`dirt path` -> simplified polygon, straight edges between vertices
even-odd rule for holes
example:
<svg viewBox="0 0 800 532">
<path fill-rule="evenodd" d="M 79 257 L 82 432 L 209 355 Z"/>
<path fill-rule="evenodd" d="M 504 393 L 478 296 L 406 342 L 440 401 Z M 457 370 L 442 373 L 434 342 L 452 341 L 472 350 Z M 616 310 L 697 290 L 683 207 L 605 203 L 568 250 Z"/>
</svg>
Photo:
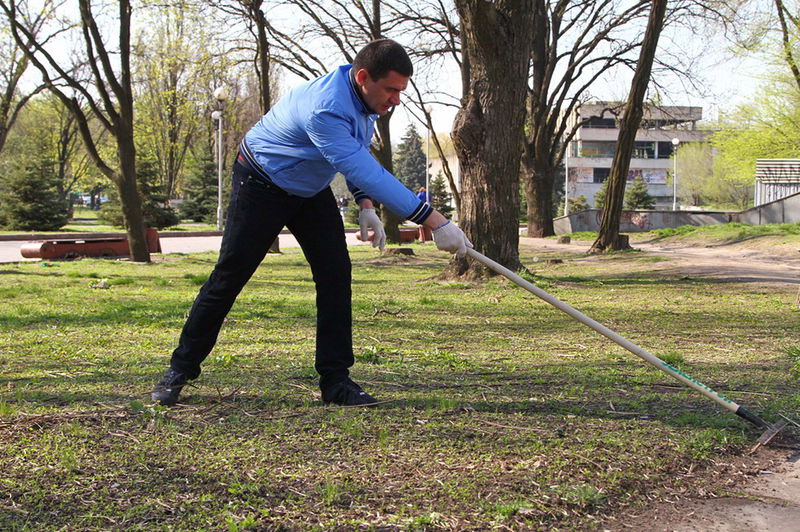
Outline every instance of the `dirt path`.
<svg viewBox="0 0 800 532">
<path fill-rule="evenodd" d="M 684 244 L 664 244 L 650 241 L 632 242 L 633 247 L 650 254 L 672 259 L 667 262 L 653 264 L 653 269 L 669 275 L 682 275 L 719 278 L 734 282 L 781 283 L 800 284 L 800 250 L 793 246 L 780 244 L 767 247 L 746 242 L 726 245 L 691 246 Z M 551 239 L 541 239 L 520 237 L 522 248 L 539 249 L 555 252 L 568 250 L 577 254 L 587 252 L 592 243 L 588 241 L 582 241 L 560 244 Z"/>
<path fill-rule="evenodd" d="M 609 531 L 646 530 L 650 532 L 800 532 L 800 449 L 794 441 L 787 446 L 760 449 L 753 454 L 720 464 L 710 472 L 708 481 L 696 493 L 676 494 L 640 510 L 627 512 L 601 525 L 600 529 Z M 668 261 L 653 263 L 653 269 L 668 275 L 717 278 L 734 282 L 800 285 L 800 249 L 790 245 L 747 242 L 728 245 L 691 246 L 683 244 L 664 244 L 650 241 L 632 242 L 633 247 L 646 253 L 672 259 Z M 520 237 L 523 249 L 582 254 L 589 249 L 591 242 L 584 241 L 560 244 L 553 240 Z"/>
<path fill-rule="evenodd" d="M 610 531 L 643 530 L 650 532 L 798 532 L 800 528 L 800 453 L 793 454 L 785 449 L 762 449 L 752 457 L 745 457 L 730 464 L 720 464 L 712 471 L 708 472 L 707 491 L 700 487 L 696 493 L 674 496 L 648 506 L 642 510 L 625 512 L 606 523 L 601 529 Z"/>
</svg>

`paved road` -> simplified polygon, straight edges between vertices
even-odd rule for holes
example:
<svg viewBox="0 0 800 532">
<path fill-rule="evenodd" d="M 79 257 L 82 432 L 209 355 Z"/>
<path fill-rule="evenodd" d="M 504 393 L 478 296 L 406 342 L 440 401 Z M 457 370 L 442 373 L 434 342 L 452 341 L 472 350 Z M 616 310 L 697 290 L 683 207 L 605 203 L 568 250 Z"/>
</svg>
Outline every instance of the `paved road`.
<svg viewBox="0 0 800 532">
<path fill-rule="evenodd" d="M 675 274 L 722 278 L 742 282 L 774 282 L 800 284 L 800 254 L 794 249 L 791 254 L 778 255 L 766 253 L 762 250 L 744 250 L 724 246 L 704 247 L 680 246 L 662 246 L 638 242 L 635 247 L 652 254 L 674 259 L 668 262 L 653 265 L 653 269 Z M 160 239 L 163 253 L 187 253 L 219 250 L 221 236 L 184 236 L 176 237 L 162 236 Z M 521 237 L 519 242 L 523 248 L 565 251 L 569 250 L 575 253 L 584 253 L 591 243 L 585 242 L 575 242 L 566 245 L 558 244 L 555 240 Z M 19 251 L 24 241 L 0 241 L 0 263 L 18 262 L 37 259 L 23 259 Z M 280 248 L 285 249 L 299 246 L 291 234 L 280 234 Z M 364 245 L 356 237 L 355 230 L 347 230 L 347 245 Z"/>
<path fill-rule="evenodd" d="M 211 236 L 183 237 L 161 237 L 160 240 L 163 253 L 186 253 L 219 250 L 221 240 L 221 236 Z M 20 262 L 40 259 L 24 259 L 19 250 L 26 241 L 0 241 L 0 263 Z M 280 247 L 284 249 L 299 246 L 292 234 L 280 234 Z M 356 237 L 356 233 L 351 231 L 346 233 L 348 245 L 362 244 Z"/>
</svg>

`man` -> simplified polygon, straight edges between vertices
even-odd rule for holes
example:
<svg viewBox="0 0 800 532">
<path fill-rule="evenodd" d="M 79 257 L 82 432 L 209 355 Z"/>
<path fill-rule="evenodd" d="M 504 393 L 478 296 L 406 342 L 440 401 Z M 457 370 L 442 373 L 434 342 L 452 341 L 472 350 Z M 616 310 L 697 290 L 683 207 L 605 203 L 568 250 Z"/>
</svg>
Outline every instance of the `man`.
<svg viewBox="0 0 800 532">
<path fill-rule="evenodd" d="M 400 103 L 400 93 L 405 90 L 414 69 L 404 49 L 395 42 L 387 39 L 371 42 L 358 53 L 353 63 L 292 89 L 245 136 L 233 169 L 232 194 L 218 262 L 195 300 L 171 358 L 170 367 L 152 392 L 152 400 L 167 405 L 175 404 L 184 385 L 200 375 L 200 366 L 215 344 L 222 322 L 239 294 L 284 226 L 293 233 L 310 265 L 316 289 L 317 321 L 315 363 L 324 402 L 342 405 L 374 404 L 376 400 L 349 378 L 349 369 L 353 364 L 351 301 L 351 265 L 346 245 L 343 222 L 329 186 L 337 171 L 343 174 L 360 208 L 359 222 L 363 240 L 368 230 L 374 231 L 373 247 L 385 248 L 385 230 L 373 207 L 372 197 L 400 216 L 431 228 L 437 248 L 462 255 L 471 244 L 459 228 L 412 193 L 377 163 L 369 151 L 375 120 Z"/>
</svg>

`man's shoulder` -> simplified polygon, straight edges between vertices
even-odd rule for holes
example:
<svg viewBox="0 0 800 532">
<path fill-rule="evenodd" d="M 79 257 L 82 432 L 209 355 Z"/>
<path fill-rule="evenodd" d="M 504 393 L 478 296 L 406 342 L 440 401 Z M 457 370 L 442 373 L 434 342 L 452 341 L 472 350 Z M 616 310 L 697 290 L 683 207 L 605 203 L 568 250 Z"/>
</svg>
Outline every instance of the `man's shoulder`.
<svg viewBox="0 0 800 532">
<path fill-rule="evenodd" d="M 314 111 L 331 111 L 346 116 L 355 116 L 356 112 L 356 108 L 353 103 L 352 90 L 349 80 L 349 75 L 350 65 L 343 65 L 331 72 L 318 78 L 310 96 L 314 99 Z"/>
</svg>

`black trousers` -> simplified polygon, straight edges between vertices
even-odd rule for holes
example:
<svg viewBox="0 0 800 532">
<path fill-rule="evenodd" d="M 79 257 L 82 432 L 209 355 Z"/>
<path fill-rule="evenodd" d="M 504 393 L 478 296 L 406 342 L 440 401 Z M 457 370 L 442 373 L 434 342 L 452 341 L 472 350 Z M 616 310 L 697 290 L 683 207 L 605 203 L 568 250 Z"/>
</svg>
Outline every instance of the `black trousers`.
<svg viewBox="0 0 800 532">
<path fill-rule="evenodd" d="M 317 324 L 315 363 L 322 387 L 347 377 L 353 364 L 351 298 L 351 264 L 346 245 L 343 223 L 334 196 L 329 188 L 310 198 L 293 196 L 265 180 L 237 161 L 234 165 L 232 194 L 218 261 L 208 280 L 201 288 L 181 333 L 178 347 L 172 353 L 171 367 L 193 379 L 200 375 L 200 365 L 213 348 L 224 320 L 238 295 L 264 258 L 270 246 L 284 226 L 293 233 L 310 265 L 316 289 Z"/>
</svg>

